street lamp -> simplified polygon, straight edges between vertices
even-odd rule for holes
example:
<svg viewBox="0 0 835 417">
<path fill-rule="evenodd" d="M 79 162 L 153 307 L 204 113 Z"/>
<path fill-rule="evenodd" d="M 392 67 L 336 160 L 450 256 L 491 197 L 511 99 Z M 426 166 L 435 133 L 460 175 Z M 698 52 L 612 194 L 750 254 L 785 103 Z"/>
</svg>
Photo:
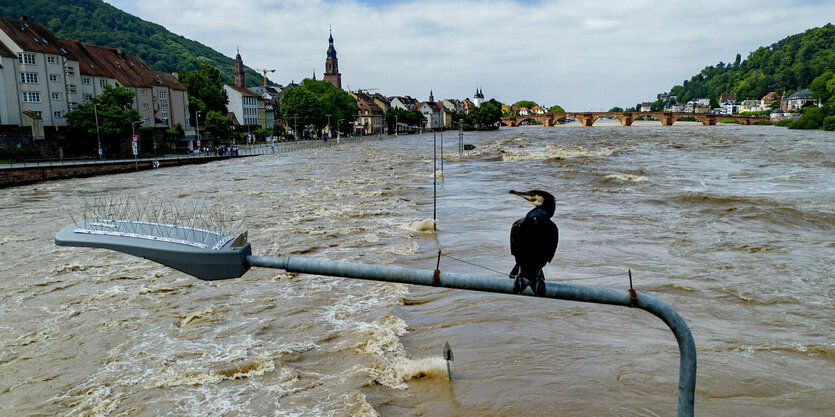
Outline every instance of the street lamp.
<svg viewBox="0 0 835 417">
<path fill-rule="evenodd" d="M 340 119 L 338 119 L 337 126 L 337 143 L 340 143 L 340 130 L 341 122 L 346 119 L 342 118 Z"/>
<path fill-rule="evenodd" d="M 201 149 L 201 138 L 199 128 L 199 116 L 201 112 L 198 110 L 195 115 L 196 130 L 197 138 L 197 147 Z"/>
<path fill-rule="evenodd" d="M 296 118 L 297 120 L 297 116 L 294 112 L 293 119 L 294 117 L 294 136 L 296 141 L 298 141 L 297 123 Z"/>
<path fill-rule="evenodd" d="M 132 129 L 132 147 L 137 146 L 139 144 L 135 142 L 134 141 L 136 137 L 135 130 L 135 125 L 138 123 L 142 123 L 142 119 L 138 121 L 134 121 L 131 125 Z M 138 146 L 135 151 L 134 150 L 135 164 L 136 171 L 138 171 Z"/>
<path fill-rule="evenodd" d="M 398 123 L 398 117 L 396 114 L 395 119 L 396 123 L 395 124 L 395 136 L 398 136 L 398 132 L 399 128 Z"/>
<path fill-rule="evenodd" d="M 94 112 L 96 127 L 97 134 L 98 150 L 98 155 L 100 159 L 102 159 L 103 153 L 102 151 L 100 138 L 99 127 L 97 117 L 97 104 L 99 103 L 94 103 Z"/>
<path fill-rule="evenodd" d="M 328 126 L 328 134 L 330 137 L 331 133 L 330 120 L 331 114 L 327 114 Z M 327 140 L 326 138 L 325 140 Z"/>
</svg>

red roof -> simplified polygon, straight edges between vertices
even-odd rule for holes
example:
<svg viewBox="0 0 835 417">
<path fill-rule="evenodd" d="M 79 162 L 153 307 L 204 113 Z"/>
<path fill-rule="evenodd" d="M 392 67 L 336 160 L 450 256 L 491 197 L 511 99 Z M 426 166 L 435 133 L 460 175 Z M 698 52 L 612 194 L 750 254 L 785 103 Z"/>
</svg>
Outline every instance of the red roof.
<svg viewBox="0 0 835 417">
<path fill-rule="evenodd" d="M 252 97 L 262 97 L 247 89 L 233 84 L 230 84 L 227 86 L 238 92 L 243 96 Z"/>
<path fill-rule="evenodd" d="M 16 45 L 25 51 L 45 53 L 63 56 L 74 61 L 74 56 L 66 50 L 60 41 L 42 25 L 36 22 L 5 17 L 0 17 L 0 30 L 6 33 Z"/>
<path fill-rule="evenodd" d="M 176 90 L 186 91 L 185 87 L 171 74 L 151 70 L 142 60 L 135 56 L 129 55 L 118 49 L 87 44 L 67 39 L 61 40 L 67 48 L 76 55 L 82 75 L 98 76 L 112 78 L 123 86 L 148 88 L 153 87 L 166 87 Z"/>
</svg>

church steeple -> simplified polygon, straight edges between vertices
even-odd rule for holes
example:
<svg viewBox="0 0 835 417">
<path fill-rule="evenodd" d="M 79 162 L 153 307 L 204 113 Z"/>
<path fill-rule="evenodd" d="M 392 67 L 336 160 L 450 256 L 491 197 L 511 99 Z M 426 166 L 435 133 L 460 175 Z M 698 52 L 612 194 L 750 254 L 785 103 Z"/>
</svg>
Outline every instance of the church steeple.
<svg viewBox="0 0 835 417">
<path fill-rule="evenodd" d="M 235 80 L 235 85 L 239 87 L 245 88 L 245 80 L 244 67 L 241 56 L 238 48 L 235 60 L 235 72 L 234 76 Z"/>
<path fill-rule="evenodd" d="M 332 30 L 329 30 L 329 46 L 327 53 L 324 77 L 324 81 L 330 81 L 335 86 L 341 89 L 341 75 L 338 69 L 338 60 L 336 51 L 334 47 L 334 40 L 332 34 Z"/>
<path fill-rule="evenodd" d="M 429 102 L 433 102 L 435 101 L 434 99 L 433 92 L 430 88 Z"/>
</svg>

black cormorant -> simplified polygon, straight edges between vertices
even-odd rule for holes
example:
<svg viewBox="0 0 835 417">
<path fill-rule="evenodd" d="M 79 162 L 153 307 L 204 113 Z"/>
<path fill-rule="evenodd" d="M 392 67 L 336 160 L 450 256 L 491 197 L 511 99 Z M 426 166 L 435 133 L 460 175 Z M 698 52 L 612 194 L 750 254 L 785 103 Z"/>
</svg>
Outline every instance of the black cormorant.
<svg viewBox="0 0 835 417">
<path fill-rule="evenodd" d="M 511 253 L 515 257 L 516 263 L 509 276 L 515 280 L 514 287 L 514 293 L 521 293 L 529 285 L 536 296 L 543 296 L 546 290 L 542 268 L 553 259 L 558 243 L 558 227 L 550 220 L 555 211 L 555 198 L 547 192 L 539 190 L 534 190 L 523 192 L 511 190 L 510 193 L 520 196 L 533 203 L 535 207 L 528 212 L 526 216 L 514 222 L 510 234 L 510 241 Z"/>
</svg>

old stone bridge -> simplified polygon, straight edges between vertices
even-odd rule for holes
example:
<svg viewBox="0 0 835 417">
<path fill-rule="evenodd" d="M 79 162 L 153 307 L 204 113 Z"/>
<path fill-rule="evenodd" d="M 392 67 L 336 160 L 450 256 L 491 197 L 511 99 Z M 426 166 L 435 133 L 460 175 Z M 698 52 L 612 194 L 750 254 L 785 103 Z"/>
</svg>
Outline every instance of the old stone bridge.
<svg viewBox="0 0 835 417">
<path fill-rule="evenodd" d="M 761 120 L 769 120 L 764 118 L 741 116 L 720 115 L 697 113 L 667 112 L 569 112 L 565 113 L 553 113 L 519 116 L 513 116 L 501 119 L 502 124 L 511 127 L 517 127 L 526 121 L 532 120 L 546 127 L 555 126 L 562 117 L 571 117 L 576 119 L 584 126 L 592 126 L 595 121 L 603 117 L 615 118 L 624 126 L 631 126 L 633 122 L 640 117 L 650 116 L 659 121 L 664 126 L 670 126 L 676 121 L 685 117 L 696 118 L 705 125 L 713 125 L 722 120 L 731 119 L 743 125 L 751 125 Z"/>
</svg>

